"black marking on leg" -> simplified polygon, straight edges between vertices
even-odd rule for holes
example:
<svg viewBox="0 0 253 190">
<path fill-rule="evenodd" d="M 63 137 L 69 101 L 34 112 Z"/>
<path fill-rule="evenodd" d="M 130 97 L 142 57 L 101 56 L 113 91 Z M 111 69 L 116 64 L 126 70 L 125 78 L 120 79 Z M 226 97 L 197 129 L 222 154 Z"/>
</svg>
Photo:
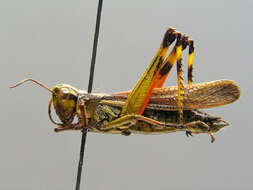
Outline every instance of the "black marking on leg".
<svg viewBox="0 0 253 190">
<path fill-rule="evenodd" d="M 183 34 L 182 41 L 182 50 L 183 50 L 187 47 L 189 42 L 188 41 L 188 36 L 184 35 Z"/>
<path fill-rule="evenodd" d="M 160 73 L 160 75 L 164 76 L 165 75 L 170 71 L 173 65 L 169 62 L 168 62 L 161 68 Z"/>
<path fill-rule="evenodd" d="M 169 28 L 166 32 L 163 39 L 162 43 L 162 47 L 167 47 L 171 45 L 175 39 L 176 37 L 175 29 L 171 28 Z"/>
<path fill-rule="evenodd" d="M 127 136 L 131 135 L 131 132 L 129 130 L 125 130 L 121 132 L 122 135 Z"/>
<path fill-rule="evenodd" d="M 191 40 L 189 40 L 189 54 L 193 53 L 194 51 L 194 42 Z"/>
<path fill-rule="evenodd" d="M 189 65 L 188 70 L 188 82 L 192 82 L 193 80 L 193 65 Z"/>
<path fill-rule="evenodd" d="M 178 46 L 182 45 L 182 34 L 178 33 L 177 32 L 177 37 L 176 46 Z"/>
<path fill-rule="evenodd" d="M 193 136 L 191 131 L 187 131 L 185 132 L 187 137 L 192 136 Z"/>
<path fill-rule="evenodd" d="M 163 57 L 159 57 L 157 68 L 159 68 L 162 63 L 163 63 L 164 59 Z M 157 69 L 156 68 L 156 70 L 157 70 Z"/>
</svg>

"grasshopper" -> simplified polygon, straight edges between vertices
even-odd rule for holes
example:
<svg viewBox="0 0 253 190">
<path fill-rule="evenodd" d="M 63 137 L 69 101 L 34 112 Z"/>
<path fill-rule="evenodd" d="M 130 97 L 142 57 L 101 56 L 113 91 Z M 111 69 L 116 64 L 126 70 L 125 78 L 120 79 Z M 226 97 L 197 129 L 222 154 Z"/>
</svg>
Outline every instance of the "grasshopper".
<svg viewBox="0 0 253 190">
<path fill-rule="evenodd" d="M 213 143 L 215 139 L 214 134 L 229 124 L 220 117 L 214 117 L 198 109 L 210 108 L 228 104 L 237 100 L 240 96 L 240 88 L 234 81 L 228 80 L 220 80 L 203 83 L 193 84 L 194 41 L 172 28 L 169 28 L 165 34 L 159 49 L 148 67 L 134 87 L 131 91 L 120 92 L 111 94 L 93 93 L 87 93 L 72 86 L 67 84 L 60 84 L 55 86 L 51 89 L 40 82 L 30 78 L 23 80 L 10 88 L 16 87 L 28 81 L 34 82 L 52 93 L 52 97 L 49 102 L 48 109 L 48 114 L 52 123 L 56 125 L 55 132 L 70 130 L 81 130 L 85 128 L 92 132 L 111 134 L 121 134 L 127 136 L 133 133 L 146 134 L 165 134 L 180 131 L 184 131 L 187 136 L 195 134 L 209 134 Z M 188 47 L 189 52 L 188 55 L 188 80 L 186 85 L 183 84 L 182 69 L 182 52 Z M 165 81 L 175 63 L 177 66 L 177 86 L 163 87 Z M 52 117 L 51 112 L 52 104 L 61 123 L 57 123 Z M 174 46 L 167 56 L 168 49 L 174 42 Z M 77 122 L 73 123 L 76 116 Z"/>
</svg>

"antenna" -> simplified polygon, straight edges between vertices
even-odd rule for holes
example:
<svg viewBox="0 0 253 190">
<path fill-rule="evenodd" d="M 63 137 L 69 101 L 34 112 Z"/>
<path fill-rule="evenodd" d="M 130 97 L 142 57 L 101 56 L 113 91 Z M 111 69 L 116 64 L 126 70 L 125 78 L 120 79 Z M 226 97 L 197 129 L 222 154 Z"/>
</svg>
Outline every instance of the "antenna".
<svg viewBox="0 0 253 190">
<path fill-rule="evenodd" d="M 19 82 L 12 86 L 9 87 L 11 88 L 15 88 L 21 85 L 26 82 L 30 81 L 35 83 L 47 90 L 51 92 L 53 94 L 54 94 L 56 93 L 44 84 L 38 81 L 31 78 L 26 78 L 28 79 L 25 79 Z"/>
</svg>

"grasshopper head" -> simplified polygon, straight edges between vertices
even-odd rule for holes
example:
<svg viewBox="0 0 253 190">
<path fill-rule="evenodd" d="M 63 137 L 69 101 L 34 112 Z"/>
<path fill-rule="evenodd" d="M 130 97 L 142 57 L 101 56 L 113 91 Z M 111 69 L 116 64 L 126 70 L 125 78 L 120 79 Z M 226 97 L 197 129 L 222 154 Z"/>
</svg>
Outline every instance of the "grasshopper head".
<svg viewBox="0 0 253 190">
<path fill-rule="evenodd" d="M 21 81 L 10 87 L 10 88 L 14 88 L 21 85 L 26 82 L 29 81 L 33 82 L 42 87 L 48 91 L 52 93 L 52 98 L 49 102 L 48 112 L 49 114 L 50 119 L 53 123 L 57 125 L 62 125 L 57 123 L 52 119 L 51 112 L 51 104 L 53 103 L 55 110 L 56 113 L 59 118 L 63 124 L 64 125 L 71 124 L 76 114 L 76 106 L 77 102 L 78 90 L 70 85 L 64 84 L 54 86 L 52 89 L 48 88 L 47 86 L 40 82 L 31 78 L 28 78 Z"/>
<path fill-rule="evenodd" d="M 78 93 L 77 89 L 69 85 L 65 84 L 59 84 L 61 85 L 57 85 L 52 88 L 53 93 L 52 95 L 52 99 L 56 114 L 64 125 L 69 124 L 71 124 L 76 114 L 76 110 L 77 98 Z"/>
</svg>

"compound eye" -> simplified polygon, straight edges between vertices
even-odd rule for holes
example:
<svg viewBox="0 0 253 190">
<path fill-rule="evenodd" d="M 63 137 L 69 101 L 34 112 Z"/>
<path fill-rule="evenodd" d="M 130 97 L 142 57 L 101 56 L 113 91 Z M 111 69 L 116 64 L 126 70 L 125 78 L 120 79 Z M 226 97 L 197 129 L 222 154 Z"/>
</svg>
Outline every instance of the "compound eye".
<svg viewBox="0 0 253 190">
<path fill-rule="evenodd" d="M 70 91 L 66 88 L 62 88 L 62 93 L 64 94 L 68 94 L 69 92 Z"/>
</svg>

